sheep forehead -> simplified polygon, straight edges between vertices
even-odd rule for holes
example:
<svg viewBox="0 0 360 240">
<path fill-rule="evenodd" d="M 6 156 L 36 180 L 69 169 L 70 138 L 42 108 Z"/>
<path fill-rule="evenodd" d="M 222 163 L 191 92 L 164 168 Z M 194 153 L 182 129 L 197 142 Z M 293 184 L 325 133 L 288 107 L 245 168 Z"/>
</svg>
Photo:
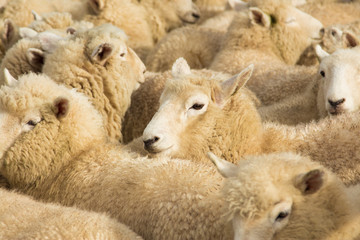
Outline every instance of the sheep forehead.
<svg viewBox="0 0 360 240">
<path fill-rule="evenodd" d="M 323 60 L 320 65 L 320 69 L 324 69 L 328 70 L 330 74 L 337 74 L 344 75 L 344 77 L 348 77 L 351 78 L 357 75 L 360 70 L 360 65 L 359 63 L 360 59 L 360 54 L 349 49 L 343 49 L 337 51 L 324 59 Z"/>
<path fill-rule="evenodd" d="M 0 107 L 1 111 L 16 113 L 24 112 L 37 107 L 42 104 L 52 101 L 60 94 L 64 92 L 62 87 L 59 86 L 44 75 L 29 74 L 27 75 L 21 76 L 17 85 L 13 87 L 3 86 L 0 90 Z M 65 92 L 62 96 L 66 96 Z"/>
<path fill-rule="evenodd" d="M 238 212 L 244 218 L 251 218 L 262 215 L 265 212 L 277 202 L 298 193 L 293 185 L 294 178 L 299 175 L 316 168 L 320 168 L 320 165 L 312 162 L 307 158 L 288 153 L 278 154 L 265 155 L 257 157 L 249 157 L 240 162 L 238 169 L 238 176 L 227 179 L 224 189 L 224 194 L 226 199 L 229 204 L 229 208 L 230 214 Z"/>
</svg>

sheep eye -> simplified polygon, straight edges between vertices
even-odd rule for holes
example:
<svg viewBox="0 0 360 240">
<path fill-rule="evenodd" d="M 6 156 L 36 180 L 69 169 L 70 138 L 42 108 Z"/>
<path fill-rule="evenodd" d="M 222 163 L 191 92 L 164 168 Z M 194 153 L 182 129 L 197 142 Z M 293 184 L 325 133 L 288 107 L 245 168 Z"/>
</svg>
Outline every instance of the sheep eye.
<svg viewBox="0 0 360 240">
<path fill-rule="evenodd" d="M 124 57 L 125 55 L 125 53 L 121 53 L 120 56 L 120 57 Z"/>
<path fill-rule="evenodd" d="M 32 120 L 29 121 L 25 124 L 32 126 L 36 126 L 37 124 L 38 123 Z"/>
<path fill-rule="evenodd" d="M 325 77 L 325 72 L 324 71 L 320 71 L 320 75 L 323 77 Z"/>
<path fill-rule="evenodd" d="M 279 222 L 286 218 L 289 214 L 288 212 L 280 212 L 278 216 L 276 217 L 275 221 L 278 221 Z"/>
<path fill-rule="evenodd" d="M 200 104 L 196 103 L 189 109 L 201 110 L 204 106 L 204 104 Z"/>
</svg>

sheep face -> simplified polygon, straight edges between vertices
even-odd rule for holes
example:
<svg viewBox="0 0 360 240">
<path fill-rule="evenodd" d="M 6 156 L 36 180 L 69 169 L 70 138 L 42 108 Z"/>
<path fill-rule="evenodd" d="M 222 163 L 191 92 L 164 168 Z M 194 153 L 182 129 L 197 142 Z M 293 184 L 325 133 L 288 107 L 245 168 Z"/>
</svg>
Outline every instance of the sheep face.
<svg viewBox="0 0 360 240">
<path fill-rule="evenodd" d="M 343 31 L 335 26 L 331 26 L 326 28 L 323 31 L 323 35 L 321 45 L 323 49 L 329 53 L 333 53 L 334 52 L 338 49 L 345 48 L 350 48 L 355 47 L 359 45 L 359 41 L 356 36 L 352 33 L 347 31 Z"/>
<path fill-rule="evenodd" d="M 170 29 L 177 27 L 179 27 L 181 23 L 185 23 L 192 24 L 196 23 L 200 18 L 200 12 L 197 6 L 190 0 L 164 0 L 162 1 L 156 1 L 156 8 L 166 20 L 166 24 L 168 24 Z"/>
<path fill-rule="evenodd" d="M 320 86 L 318 94 L 318 108 L 321 116 L 342 114 L 343 113 L 357 111 L 360 107 L 360 100 L 357 89 L 360 89 L 360 70 L 358 64 L 360 60 L 360 52 L 355 49 L 345 49 L 343 50 L 339 50 L 329 56 L 323 58 L 319 67 Z"/>
<path fill-rule="evenodd" d="M 270 30 L 271 38 L 279 52 L 279 53 L 286 63 L 291 64 L 295 64 L 299 57 L 306 48 L 314 42 L 320 41 L 321 37 L 320 31 L 323 26 L 318 20 L 307 14 L 299 10 L 290 4 L 289 3 L 280 5 L 275 5 L 271 7 L 267 6 L 267 4 L 272 5 L 266 1 L 262 2 L 258 1 L 257 6 L 259 7 L 250 7 L 249 12 L 250 20 L 252 25 L 256 25 Z"/>
<path fill-rule="evenodd" d="M 0 90 L 0 155 L 1 159 L 0 166 L 1 173 L 8 179 L 10 184 L 33 184 L 37 178 L 44 177 L 55 172 L 51 172 L 66 163 L 67 159 L 64 155 L 78 154 L 81 149 L 88 144 L 97 139 L 105 140 L 102 118 L 95 110 L 86 97 L 78 93 L 63 86 L 58 85 L 46 76 L 33 74 L 23 75 L 18 81 L 9 78 L 9 74 L 6 75 L 7 82 Z M 28 171 L 33 174 L 24 174 Z"/>
<path fill-rule="evenodd" d="M 215 125 L 217 111 L 221 111 L 231 97 L 245 84 L 252 74 L 253 64 L 237 75 L 220 83 L 215 79 L 210 80 L 197 76 L 192 75 L 190 69 L 185 60 L 181 58 L 176 61 L 172 69 L 173 79 L 169 79 L 160 98 L 160 105 L 159 109 L 143 132 L 143 138 L 145 149 L 151 153 L 173 155 L 179 150 L 183 149 L 182 142 L 182 138 L 188 138 L 185 136 L 202 136 L 197 132 L 199 126 L 205 125 L 210 128 L 211 125 Z"/>
<path fill-rule="evenodd" d="M 239 166 L 227 163 L 215 156 L 210 156 L 219 171 L 226 179 L 223 189 L 223 195 L 227 203 L 228 209 L 227 214 L 232 221 L 234 229 L 235 239 L 247 239 L 252 240 L 269 239 L 320 239 L 333 231 L 337 224 L 343 220 L 339 219 L 350 212 L 352 207 L 344 206 L 344 202 L 348 203 L 344 187 L 340 181 L 318 164 L 313 162 L 308 158 L 290 153 L 280 153 L 246 158 L 239 162 Z"/>
</svg>

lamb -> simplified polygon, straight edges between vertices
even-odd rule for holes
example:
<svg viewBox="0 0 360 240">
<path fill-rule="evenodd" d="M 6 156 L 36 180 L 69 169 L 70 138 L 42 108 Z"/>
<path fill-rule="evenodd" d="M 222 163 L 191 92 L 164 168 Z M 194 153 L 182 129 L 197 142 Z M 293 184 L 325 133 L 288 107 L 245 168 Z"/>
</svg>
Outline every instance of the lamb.
<svg viewBox="0 0 360 240">
<path fill-rule="evenodd" d="M 140 2 L 132 0 L 121 1 L 113 0 L 88 0 L 97 16 L 88 15 L 85 20 L 92 22 L 96 25 L 104 23 L 110 23 L 124 30 L 129 37 L 129 46 L 134 49 L 141 58 L 144 59 L 149 51 L 153 48 L 154 44 L 158 41 L 169 31 L 180 26 L 184 23 L 195 23 L 199 17 L 197 7 L 189 0 L 160 1 L 156 0 L 145 0 Z"/>
<path fill-rule="evenodd" d="M 259 113 L 264 121 L 274 121 L 285 124 L 295 125 L 300 123 L 304 123 L 323 118 L 329 115 L 336 115 L 344 113 L 358 111 L 360 107 L 359 97 L 357 96 L 358 80 L 357 71 L 360 58 L 360 48 L 346 49 L 340 49 L 330 55 L 317 46 L 317 50 L 318 54 L 321 59 L 318 76 L 315 81 L 310 83 L 305 91 L 296 95 L 285 99 L 275 104 L 269 106 L 259 107 Z"/>
<path fill-rule="evenodd" d="M 360 191 L 359 185 L 347 187 L 331 172 L 319 164 L 312 161 L 308 158 L 290 153 L 281 153 L 258 156 L 247 157 L 241 161 L 238 166 L 229 163 L 211 154 L 209 156 L 226 180 L 223 187 L 223 195 L 226 200 L 227 209 L 226 214 L 232 221 L 235 234 L 233 239 L 324 239 L 328 240 L 349 239 L 358 239 L 360 235 L 360 207 L 359 203 Z"/>
<path fill-rule="evenodd" d="M 8 75 L 6 86 L 2 86 L 0 90 L 0 171 L 8 180 L 11 188 L 46 202 L 54 202 L 97 212 L 106 212 L 112 217 L 125 224 L 145 239 L 229 239 L 232 234 L 231 226 L 221 216 L 224 201 L 218 192 L 223 179 L 211 166 L 190 161 L 165 158 L 151 159 L 139 157 L 134 153 L 127 152 L 125 146 L 109 141 L 104 130 L 102 117 L 85 95 L 53 82 L 45 75 L 32 74 L 21 76 L 18 81 Z"/>
<path fill-rule="evenodd" d="M 288 1 L 275 0 L 261 1 L 254 0 L 249 2 L 249 15 L 245 17 L 242 13 L 234 19 L 223 41 L 221 49 L 216 55 L 212 63 L 209 68 L 216 71 L 223 71 L 234 75 L 251 63 L 255 64 L 255 71 L 251 80 L 247 86 L 256 94 L 264 105 L 268 105 L 292 94 L 302 88 L 312 80 L 308 77 L 316 72 L 316 67 L 290 66 L 291 64 L 295 64 L 305 49 L 320 38 L 320 32 L 322 25 L 319 21 L 293 7 Z"/>
<path fill-rule="evenodd" d="M 206 153 L 210 151 L 234 163 L 244 156 L 284 151 L 291 151 L 310 157 L 315 161 L 319 162 L 333 171 L 347 184 L 357 183 L 360 179 L 359 154 L 359 112 L 342 114 L 334 118 L 326 118 L 320 121 L 294 127 L 272 123 L 262 123 L 261 119 L 252 96 L 247 89 L 242 87 L 250 77 L 252 69 L 251 65 L 237 75 L 224 81 L 193 75 L 184 61 L 177 61 L 172 72 L 174 77 L 168 80 L 161 96 L 159 109 L 145 129 L 143 134 L 144 148 L 153 156 L 167 156 L 192 160 L 198 162 L 206 162 Z"/>
<path fill-rule="evenodd" d="M 109 136 L 113 139 L 118 141 L 122 139 L 121 130 L 121 123 L 126 111 L 130 104 L 131 94 L 144 80 L 145 67 L 137 55 L 125 43 L 126 38 L 122 30 L 108 24 L 106 24 L 83 32 L 75 33 L 74 37 L 66 41 L 59 41 L 52 53 L 46 55 L 42 71 L 54 80 L 67 86 L 76 88 L 91 98 L 97 110 L 101 112 L 104 118 L 105 126 Z"/>
<path fill-rule="evenodd" d="M 143 239 L 133 232 L 126 226 L 110 218 L 104 214 L 83 211 L 75 208 L 65 207 L 54 204 L 46 204 L 35 201 L 29 197 L 13 192 L 0 189 L 0 194 L 2 202 L 0 209 L 1 218 L 0 223 L 0 238 L 5 239 L 86 239 Z"/>
</svg>

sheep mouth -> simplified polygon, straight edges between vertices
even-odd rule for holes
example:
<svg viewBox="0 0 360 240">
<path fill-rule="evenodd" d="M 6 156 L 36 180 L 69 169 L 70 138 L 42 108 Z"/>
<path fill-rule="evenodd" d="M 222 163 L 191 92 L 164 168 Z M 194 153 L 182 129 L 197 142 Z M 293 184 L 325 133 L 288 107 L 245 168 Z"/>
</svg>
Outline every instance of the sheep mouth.
<svg viewBox="0 0 360 240">
<path fill-rule="evenodd" d="M 156 154 L 163 153 L 168 150 L 172 148 L 174 146 L 172 145 L 168 147 L 163 149 L 159 149 L 155 147 L 149 146 L 151 147 L 145 147 L 145 150 L 151 154 Z"/>
<path fill-rule="evenodd" d="M 341 109 L 337 109 L 331 108 L 333 109 L 329 109 L 328 112 L 330 115 L 335 116 L 345 113 L 346 111 Z"/>
</svg>

